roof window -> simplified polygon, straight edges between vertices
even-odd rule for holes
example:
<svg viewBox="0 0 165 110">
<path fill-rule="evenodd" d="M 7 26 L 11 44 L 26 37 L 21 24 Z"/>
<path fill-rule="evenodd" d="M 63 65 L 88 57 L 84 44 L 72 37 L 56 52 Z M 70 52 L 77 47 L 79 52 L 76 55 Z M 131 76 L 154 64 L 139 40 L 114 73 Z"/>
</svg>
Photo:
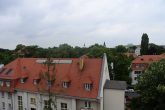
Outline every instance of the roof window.
<svg viewBox="0 0 165 110">
<path fill-rule="evenodd" d="M 90 91 L 92 88 L 92 84 L 86 83 L 85 82 L 84 87 L 86 91 Z"/>
<path fill-rule="evenodd" d="M 62 83 L 62 87 L 64 88 L 68 88 L 69 86 L 69 82 L 67 81 L 68 82 L 65 81 L 63 82 Z"/>
<path fill-rule="evenodd" d="M 25 83 L 25 82 L 27 78 L 21 78 L 20 81 L 20 83 L 23 83 L 21 84 Z"/>
<path fill-rule="evenodd" d="M 34 85 L 37 85 L 39 83 L 40 79 L 34 79 L 33 82 Z"/>
<path fill-rule="evenodd" d="M 49 87 L 52 86 L 54 81 L 52 80 L 47 80 L 47 84 Z"/>
<path fill-rule="evenodd" d="M 6 81 L 6 86 L 9 87 L 10 87 L 11 83 L 10 81 Z"/>
<path fill-rule="evenodd" d="M 0 80 L 0 86 L 2 87 L 4 85 L 4 81 Z"/>
</svg>

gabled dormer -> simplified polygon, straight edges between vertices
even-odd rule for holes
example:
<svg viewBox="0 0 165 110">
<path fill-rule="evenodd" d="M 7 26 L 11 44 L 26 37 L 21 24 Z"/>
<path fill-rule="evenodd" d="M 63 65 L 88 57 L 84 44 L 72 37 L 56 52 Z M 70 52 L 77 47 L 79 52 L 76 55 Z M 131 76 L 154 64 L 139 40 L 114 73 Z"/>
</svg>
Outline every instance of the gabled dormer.
<svg viewBox="0 0 165 110">
<path fill-rule="evenodd" d="M 62 88 L 69 88 L 71 81 L 69 77 L 66 77 L 62 78 Z"/>
<path fill-rule="evenodd" d="M 20 83 L 24 84 L 22 83 L 25 83 L 28 78 L 28 74 L 25 72 L 24 72 L 21 74 Z"/>
<path fill-rule="evenodd" d="M 92 80 L 88 77 L 86 77 L 85 79 L 84 77 L 83 85 L 85 90 L 87 91 L 91 91 L 92 89 L 93 84 Z"/>
</svg>

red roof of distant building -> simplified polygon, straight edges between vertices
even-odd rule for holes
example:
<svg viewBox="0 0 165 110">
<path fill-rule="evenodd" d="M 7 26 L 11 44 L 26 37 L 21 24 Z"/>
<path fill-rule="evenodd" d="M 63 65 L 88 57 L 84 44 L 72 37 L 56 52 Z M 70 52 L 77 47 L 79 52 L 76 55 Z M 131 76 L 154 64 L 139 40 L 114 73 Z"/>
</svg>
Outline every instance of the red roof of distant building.
<svg viewBox="0 0 165 110">
<path fill-rule="evenodd" d="M 87 58 L 85 59 L 85 63 L 82 70 L 79 69 L 79 58 L 52 58 L 52 60 L 70 60 L 73 62 L 69 63 L 61 63 L 55 64 L 55 75 L 54 77 L 52 72 L 51 74 L 51 78 L 55 77 L 55 81 L 53 86 L 51 87 L 51 91 L 60 95 L 64 95 L 68 96 L 84 98 L 97 98 L 99 86 L 100 77 L 101 71 L 102 59 L 98 58 L 91 58 L 93 59 Z M 36 62 L 38 60 L 47 60 L 43 58 L 18 58 L 7 65 L 3 68 L 11 68 L 12 70 L 10 74 L 4 74 L 3 71 L 0 75 L 0 79 L 4 79 L 4 78 L 13 80 L 14 79 L 27 78 L 24 84 L 19 82 L 15 84 L 15 89 L 20 90 L 35 92 L 36 92 L 40 91 L 45 92 L 48 87 L 46 81 L 47 80 L 42 77 L 45 77 L 43 73 L 47 71 L 47 67 L 44 64 Z M 84 81 L 92 83 L 92 90 L 87 92 L 84 88 Z M 63 88 L 62 85 L 62 81 L 66 81 L 64 80 L 70 81 L 70 84 L 69 88 Z M 38 85 L 34 85 L 33 82 L 34 79 L 41 79 Z"/>
<path fill-rule="evenodd" d="M 162 59 L 165 59 L 165 55 L 143 55 L 136 58 L 136 59 L 131 62 L 133 63 L 148 63 L 158 61 Z"/>
</svg>

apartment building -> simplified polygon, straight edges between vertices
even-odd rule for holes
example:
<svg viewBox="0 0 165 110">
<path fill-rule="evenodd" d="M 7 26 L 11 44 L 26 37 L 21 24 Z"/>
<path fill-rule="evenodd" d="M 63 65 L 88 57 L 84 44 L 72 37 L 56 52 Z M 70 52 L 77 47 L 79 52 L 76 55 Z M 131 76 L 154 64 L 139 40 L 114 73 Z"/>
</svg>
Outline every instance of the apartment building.
<svg viewBox="0 0 165 110">
<path fill-rule="evenodd" d="M 138 76 L 140 76 L 143 72 L 144 74 L 144 72 L 148 67 L 150 63 L 158 61 L 162 59 L 165 59 L 165 55 L 163 54 L 161 55 L 143 55 L 138 57 L 134 60 L 132 61 L 131 66 L 131 70 L 132 70 L 130 74 L 132 81 L 132 85 L 134 85 L 138 83 L 137 78 L 138 80 Z"/>
<path fill-rule="evenodd" d="M 51 58 L 51 65 L 49 69 L 49 80 L 47 74 L 48 68 L 45 64 L 48 60 L 44 58 L 18 58 L 0 69 L 0 110 L 47 110 L 48 106 L 49 93 L 51 93 L 51 97 L 53 102 L 52 105 L 53 110 L 57 107 L 57 110 L 103 110 L 103 90 L 105 82 L 110 79 L 109 74 L 106 55 L 104 54 L 103 58 L 89 58 L 85 57 L 77 58 Z"/>
</svg>

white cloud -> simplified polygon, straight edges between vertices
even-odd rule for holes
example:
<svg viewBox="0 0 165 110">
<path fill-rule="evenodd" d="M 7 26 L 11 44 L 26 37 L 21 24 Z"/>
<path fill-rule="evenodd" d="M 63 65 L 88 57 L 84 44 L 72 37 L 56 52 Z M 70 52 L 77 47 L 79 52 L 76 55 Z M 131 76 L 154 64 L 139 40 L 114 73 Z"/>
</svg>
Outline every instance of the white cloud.
<svg viewBox="0 0 165 110">
<path fill-rule="evenodd" d="M 133 43 L 138 44 L 140 43 L 141 36 L 143 32 L 148 33 L 151 41 L 159 44 L 163 44 L 165 39 L 164 34 L 165 36 L 165 11 L 165 2 L 162 0 L 123 0 L 55 0 L 15 0 L 13 3 L 9 0 L 0 1 L 0 48 L 14 48 L 18 43 L 29 44 L 36 44 L 43 47 L 56 46 L 62 43 L 68 43 L 75 46 L 76 45 L 81 46 L 85 43 L 89 45 L 96 43 L 102 43 L 106 41 L 108 46 L 113 46 L 121 44 Z M 6 46 L 6 43 L 11 44 Z"/>
</svg>

